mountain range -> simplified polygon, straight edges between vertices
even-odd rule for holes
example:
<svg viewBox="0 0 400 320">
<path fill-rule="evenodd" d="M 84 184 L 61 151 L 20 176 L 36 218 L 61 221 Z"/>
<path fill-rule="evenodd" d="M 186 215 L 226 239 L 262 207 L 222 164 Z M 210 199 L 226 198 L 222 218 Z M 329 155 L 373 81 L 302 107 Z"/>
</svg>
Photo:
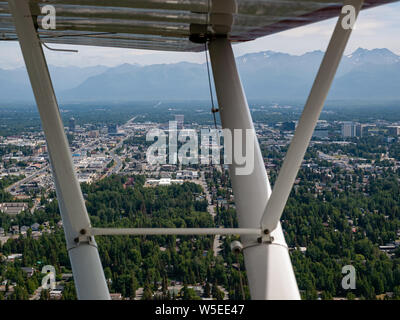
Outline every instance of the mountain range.
<svg viewBox="0 0 400 320">
<path fill-rule="evenodd" d="M 97 66 L 84 68 L 49 66 L 59 103 L 84 102 L 122 102 L 148 100 L 209 100 L 208 82 L 206 65 L 186 62 L 172 64 L 157 64 L 145 66 L 125 64 L 114 67 Z M 236 58 L 239 72 L 248 99 L 277 99 L 306 99 L 324 54 L 321 50 L 310 52 L 301 55 L 292 55 L 285 53 L 270 51 L 246 54 Z M 351 54 L 343 57 L 328 99 L 359 100 L 400 100 L 400 57 L 386 48 L 369 50 L 360 48 Z M 33 96 L 25 68 L 7 70 L 0 69 L 0 103 L 19 102 L 33 102 Z"/>
</svg>

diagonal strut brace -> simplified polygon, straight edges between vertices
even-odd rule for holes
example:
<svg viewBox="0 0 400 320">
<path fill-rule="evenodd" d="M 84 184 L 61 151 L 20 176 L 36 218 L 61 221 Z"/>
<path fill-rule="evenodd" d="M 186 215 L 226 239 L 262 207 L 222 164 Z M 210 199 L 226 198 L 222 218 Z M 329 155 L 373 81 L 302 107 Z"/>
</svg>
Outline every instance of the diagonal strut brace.
<svg viewBox="0 0 400 320">
<path fill-rule="evenodd" d="M 261 227 L 265 233 L 269 233 L 277 227 L 293 185 L 311 138 L 338 67 L 352 31 L 352 28 L 344 29 L 344 19 L 348 18 L 346 10 L 342 10 L 319 70 L 292 140 L 270 197 L 261 220 Z M 346 6 L 353 6 L 356 18 L 362 7 L 364 0 L 346 0 L 343 8 L 346 9 Z"/>
</svg>

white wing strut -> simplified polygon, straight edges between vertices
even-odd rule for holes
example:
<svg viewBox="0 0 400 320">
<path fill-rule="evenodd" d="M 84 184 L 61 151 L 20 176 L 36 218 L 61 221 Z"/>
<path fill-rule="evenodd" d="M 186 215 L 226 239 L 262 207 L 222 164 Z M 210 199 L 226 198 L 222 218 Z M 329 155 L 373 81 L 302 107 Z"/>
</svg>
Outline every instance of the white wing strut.
<svg viewBox="0 0 400 320">
<path fill-rule="evenodd" d="M 236 169 L 243 167 L 233 161 L 229 168 L 235 199 L 236 209 L 240 228 L 259 228 L 261 218 L 271 190 L 257 138 L 255 134 L 252 120 L 249 109 L 237 70 L 235 61 L 230 41 L 224 37 L 211 40 L 209 47 L 212 66 L 222 125 L 225 128 L 229 128 L 233 134 L 233 129 L 250 129 L 253 134 L 254 148 L 254 154 L 246 157 L 253 156 L 254 162 L 254 170 L 249 175 L 238 175 Z M 269 299 L 301 299 L 292 267 L 288 250 L 281 228 L 277 228 L 273 233 L 274 243 L 264 242 L 258 243 L 261 238 L 256 235 L 242 235 L 241 240 L 243 244 L 246 270 L 252 299 L 260 300 Z M 234 140 L 231 145 L 235 146 L 235 135 L 232 134 Z M 245 139 L 242 139 L 242 147 L 245 143 Z M 231 154 L 232 150 L 226 150 Z"/>
<path fill-rule="evenodd" d="M 277 227 L 293 185 L 305 153 L 308 146 L 333 80 L 346 46 L 352 30 L 351 28 L 345 29 L 342 25 L 343 19 L 348 19 L 348 12 L 344 12 L 339 18 L 311 91 L 292 140 L 276 182 L 271 196 L 265 209 L 261 222 L 261 229 L 268 231 L 272 231 Z M 355 14 L 354 18 L 357 17 L 364 1 L 362 0 L 348 0 L 344 3 L 353 7 Z"/>
<path fill-rule="evenodd" d="M 75 172 L 68 144 L 45 58 L 34 24 L 27 0 L 8 0 L 13 15 L 17 34 L 42 122 L 43 129 L 45 134 L 56 187 L 57 197 L 61 214 L 76 288 L 79 299 L 110 299 L 109 293 L 94 237 L 81 234 L 80 230 L 85 230 L 91 227 L 81 190 Z"/>
</svg>

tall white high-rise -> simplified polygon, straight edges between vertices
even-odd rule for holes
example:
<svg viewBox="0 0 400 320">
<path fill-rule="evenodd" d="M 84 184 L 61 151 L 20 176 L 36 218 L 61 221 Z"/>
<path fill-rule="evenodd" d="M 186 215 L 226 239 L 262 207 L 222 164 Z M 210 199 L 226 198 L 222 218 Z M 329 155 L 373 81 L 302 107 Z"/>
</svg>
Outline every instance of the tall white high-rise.
<svg viewBox="0 0 400 320">
<path fill-rule="evenodd" d="M 184 116 L 185 115 L 175 115 L 175 120 L 177 123 L 177 127 L 178 129 L 182 129 L 183 128 Z"/>
<path fill-rule="evenodd" d="M 357 135 L 357 133 L 356 124 L 350 121 L 347 121 L 342 123 L 342 137 L 346 138 L 347 137 L 356 137 Z"/>
</svg>

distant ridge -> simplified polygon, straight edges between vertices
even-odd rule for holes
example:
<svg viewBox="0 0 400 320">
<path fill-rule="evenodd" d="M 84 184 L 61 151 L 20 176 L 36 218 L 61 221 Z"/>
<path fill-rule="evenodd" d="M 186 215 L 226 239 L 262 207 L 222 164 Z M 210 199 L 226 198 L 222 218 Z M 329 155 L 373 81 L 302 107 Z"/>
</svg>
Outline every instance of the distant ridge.
<svg viewBox="0 0 400 320">
<path fill-rule="evenodd" d="M 145 66 L 126 64 L 114 67 L 99 66 L 86 68 L 68 67 L 49 67 L 60 103 L 77 102 L 122 102 L 144 100 L 208 100 L 208 85 L 205 64 L 183 62 L 173 64 L 157 64 Z M 251 99 L 306 99 L 323 56 L 323 51 L 312 51 L 299 56 L 273 51 L 246 54 L 237 58 L 237 63 L 247 97 Z M 360 48 L 349 55 L 344 56 L 328 99 L 367 99 L 400 100 L 400 57 L 386 48 L 369 50 Z M 9 70 L 0 70 L 0 103 L 27 101 L 34 101 L 26 72 L 23 68 Z"/>
</svg>

